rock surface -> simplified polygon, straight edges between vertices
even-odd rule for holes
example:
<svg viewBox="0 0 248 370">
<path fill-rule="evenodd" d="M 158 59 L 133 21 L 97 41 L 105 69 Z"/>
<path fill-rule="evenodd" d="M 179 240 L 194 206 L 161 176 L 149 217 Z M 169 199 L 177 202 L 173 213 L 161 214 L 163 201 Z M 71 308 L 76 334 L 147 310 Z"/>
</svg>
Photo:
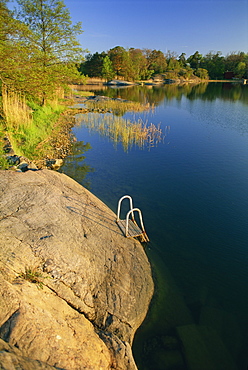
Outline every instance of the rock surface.
<svg viewBox="0 0 248 370">
<path fill-rule="evenodd" d="M 76 182 L 65 175 L 49 170 L 23 172 L 0 171 L 0 361 L 2 369 L 51 369 L 49 368 L 98 370 L 113 369 L 137 369 L 132 355 L 131 346 L 134 334 L 144 319 L 153 293 L 153 284 L 150 265 L 140 242 L 123 237 L 115 221 L 115 214 L 96 197 Z"/>
</svg>

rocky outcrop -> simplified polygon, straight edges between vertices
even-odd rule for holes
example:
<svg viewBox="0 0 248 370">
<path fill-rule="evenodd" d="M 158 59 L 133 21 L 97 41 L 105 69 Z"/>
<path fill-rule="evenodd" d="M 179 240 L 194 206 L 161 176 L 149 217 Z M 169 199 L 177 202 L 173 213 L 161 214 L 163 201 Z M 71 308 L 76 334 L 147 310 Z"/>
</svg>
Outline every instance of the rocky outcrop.
<svg viewBox="0 0 248 370">
<path fill-rule="evenodd" d="M 150 266 L 142 246 L 139 242 L 124 237 L 115 222 L 115 214 L 97 198 L 69 177 L 50 170 L 21 172 L 0 171 L 0 362 L 3 369 L 48 369 L 52 368 L 73 369 L 119 369 L 136 369 L 131 350 L 134 333 L 141 324 L 146 314 L 153 291 L 153 285 Z"/>
<path fill-rule="evenodd" d="M 106 84 L 110 86 L 130 86 L 137 85 L 137 83 L 129 81 L 119 80 L 112 80 L 106 83 Z"/>
</svg>

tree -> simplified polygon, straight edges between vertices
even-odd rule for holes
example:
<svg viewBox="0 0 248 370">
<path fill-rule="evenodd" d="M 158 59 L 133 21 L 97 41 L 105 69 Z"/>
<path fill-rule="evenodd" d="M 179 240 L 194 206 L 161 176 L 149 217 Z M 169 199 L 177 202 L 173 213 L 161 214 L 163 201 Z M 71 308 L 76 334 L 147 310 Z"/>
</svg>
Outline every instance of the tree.
<svg viewBox="0 0 248 370">
<path fill-rule="evenodd" d="M 240 78 L 243 77 L 247 77 L 248 73 L 248 54 L 243 53 L 245 52 L 240 52 L 236 53 L 232 52 L 234 53 L 231 53 L 226 56 L 224 61 L 225 65 L 225 70 L 231 72 L 235 73 L 236 77 Z"/>
<path fill-rule="evenodd" d="M 187 61 L 190 65 L 190 67 L 197 70 L 199 68 L 201 60 L 202 60 L 202 55 L 198 52 L 200 51 L 197 51 L 187 59 Z"/>
<path fill-rule="evenodd" d="M 80 65 L 80 69 L 79 67 L 80 72 L 91 77 L 102 77 L 102 75 L 103 61 L 106 55 L 106 53 L 104 52 L 100 53 L 96 52 L 97 53 L 86 55 L 86 60 L 82 63 Z"/>
<path fill-rule="evenodd" d="M 27 49 L 23 45 L 21 41 L 22 37 L 29 32 L 26 26 L 21 23 L 13 18 L 12 12 L 8 9 L 6 5 L 7 1 L 3 0 L 0 0 L 0 78 L 2 83 L 8 86 L 12 86 L 16 85 L 16 81 L 19 75 L 27 68 L 27 64 L 25 58 L 27 54 Z"/>
<path fill-rule="evenodd" d="M 234 70 L 236 77 L 239 78 L 245 77 L 245 74 L 247 70 L 247 66 L 245 62 L 239 62 L 236 66 Z"/>
<path fill-rule="evenodd" d="M 147 67 L 147 61 L 144 52 L 140 49 L 130 48 L 129 51 L 130 56 L 132 63 L 132 68 L 133 74 L 132 79 L 135 80 L 146 79 L 147 77 L 147 75 L 149 75 Z"/>
<path fill-rule="evenodd" d="M 36 84 L 35 95 L 40 94 L 42 103 L 48 98 L 52 96 L 57 88 L 65 85 L 73 79 L 79 79 L 80 75 L 76 67 L 76 63 L 80 61 L 83 52 L 76 38 L 78 34 L 82 33 L 81 24 L 80 22 L 72 26 L 72 24 L 69 12 L 66 8 L 63 1 L 55 0 L 17 0 L 19 7 L 17 14 L 18 19 L 28 26 L 30 31 L 22 39 L 26 46 L 31 51 L 29 57 L 32 64 L 33 78 L 35 78 Z"/>
<path fill-rule="evenodd" d="M 165 55 L 166 60 L 168 60 L 172 58 L 174 58 L 174 59 L 178 58 L 178 53 L 174 51 L 168 50 L 167 51 Z"/>
<path fill-rule="evenodd" d="M 200 67 L 208 70 L 209 77 L 212 79 L 223 79 L 225 70 L 224 57 L 220 54 L 222 54 L 221 51 L 213 52 L 211 51 L 203 57 L 200 63 Z"/>
<path fill-rule="evenodd" d="M 166 71 L 167 66 L 167 62 L 165 56 L 162 51 L 158 50 L 154 50 L 146 49 L 145 51 L 148 64 L 148 68 L 149 70 L 153 70 L 155 74 L 158 73 L 162 73 Z"/>
<path fill-rule="evenodd" d="M 186 55 L 187 54 L 183 53 L 179 56 L 178 60 L 180 64 L 181 67 L 186 67 L 187 63 L 186 59 Z"/>
<path fill-rule="evenodd" d="M 102 76 L 104 78 L 108 81 L 112 80 L 114 78 L 115 74 L 113 68 L 112 63 L 109 57 L 107 56 L 103 59 Z"/>
<path fill-rule="evenodd" d="M 168 70 L 173 70 L 178 71 L 180 68 L 180 64 L 178 60 L 174 58 L 170 58 L 168 61 L 167 71 Z"/>
<path fill-rule="evenodd" d="M 126 67 L 125 64 L 125 57 L 127 52 L 123 47 L 117 46 L 108 51 L 108 55 L 112 63 L 114 71 L 118 79 L 118 76 L 122 76 L 125 74 L 123 73 Z"/>
<path fill-rule="evenodd" d="M 205 69 L 203 68 L 198 68 L 196 72 L 195 71 L 195 75 L 202 79 L 207 79 L 209 78 L 208 73 L 209 72 Z"/>
<path fill-rule="evenodd" d="M 180 68 L 180 71 L 179 69 L 178 75 L 182 77 L 183 79 L 187 80 L 193 77 L 193 69 L 191 69 L 187 64 L 185 68 Z"/>
</svg>

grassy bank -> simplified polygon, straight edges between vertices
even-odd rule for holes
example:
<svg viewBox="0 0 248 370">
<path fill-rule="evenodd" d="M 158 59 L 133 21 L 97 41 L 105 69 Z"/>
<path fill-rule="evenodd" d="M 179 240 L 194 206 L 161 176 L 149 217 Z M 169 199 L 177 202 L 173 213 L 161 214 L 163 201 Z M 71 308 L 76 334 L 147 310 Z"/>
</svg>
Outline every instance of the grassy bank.
<svg viewBox="0 0 248 370">
<path fill-rule="evenodd" d="M 54 150 L 55 141 L 68 123 L 63 113 L 68 109 L 67 105 L 59 103 L 59 99 L 44 106 L 40 106 L 33 102 L 27 100 L 22 96 L 15 92 L 2 89 L 2 108 L 0 124 L 0 138 L 1 142 L 0 157 L 0 165 L 2 169 L 7 167 L 6 157 L 3 155 L 8 153 L 26 157 L 32 160 L 39 160 L 42 158 L 55 155 Z"/>
<path fill-rule="evenodd" d="M 68 109 L 68 104 L 76 101 L 73 90 L 68 100 L 57 99 L 43 106 L 38 105 L 31 101 L 26 100 L 23 96 L 13 91 L 2 89 L 2 107 L 0 125 L 0 169 L 8 168 L 9 164 L 6 156 L 15 155 L 24 157 L 41 166 L 42 160 L 47 159 L 61 159 L 68 155 L 70 152 L 72 142 L 71 137 L 71 129 L 75 122 L 76 109 Z M 85 105 L 84 114 L 85 119 L 92 127 L 97 125 L 101 127 L 103 132 L 113 135 L 116 141 L 121 141 L 126 149 L 131 145 L 136 144 L 143 146 L 145 141 L 161 140 L 161 132 L 153 127 L 148 127 L 144 124 L 140 122 L 136 123 L 127 122 L 115 116 L 121 116 L 128 111 L 139 112 L 153 108 L 149 105 L 143 105 L 139 103 L 114 99 L 102 98 L 98 99 L 91 99 L 84 101 Z M 83 92 L 79 95 L 85 97 L 92 95 L 92 93 Z M 112 114 L 104 118 L 99 113 L 108 113 Z M 87 112 L 94 112 L 94 115 L 88 115 Z M 97 120 L 95 114 L 99 115 Z M 76 94 L 78 98 L 78 92 Z"/>
</svg>

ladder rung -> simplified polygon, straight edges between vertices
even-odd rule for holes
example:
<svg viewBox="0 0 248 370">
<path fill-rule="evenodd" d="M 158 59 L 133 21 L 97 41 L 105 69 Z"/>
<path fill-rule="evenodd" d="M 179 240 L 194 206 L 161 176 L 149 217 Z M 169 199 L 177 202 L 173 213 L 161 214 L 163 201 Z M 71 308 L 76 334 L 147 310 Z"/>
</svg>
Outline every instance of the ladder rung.
<svg viewBox="0 0 248 370">
<path fill-rule="evenodd" d="M 129 237 L 133 237 L 142 235 L 142 231 L 138 226 L 134 224 L 132 220 L 129 220 L 128 227 L 128 235 Z M 125 236 L 126 230 L 126 220 L 118 220 L 117 223 L 124 234 Z"/>
</svg>

